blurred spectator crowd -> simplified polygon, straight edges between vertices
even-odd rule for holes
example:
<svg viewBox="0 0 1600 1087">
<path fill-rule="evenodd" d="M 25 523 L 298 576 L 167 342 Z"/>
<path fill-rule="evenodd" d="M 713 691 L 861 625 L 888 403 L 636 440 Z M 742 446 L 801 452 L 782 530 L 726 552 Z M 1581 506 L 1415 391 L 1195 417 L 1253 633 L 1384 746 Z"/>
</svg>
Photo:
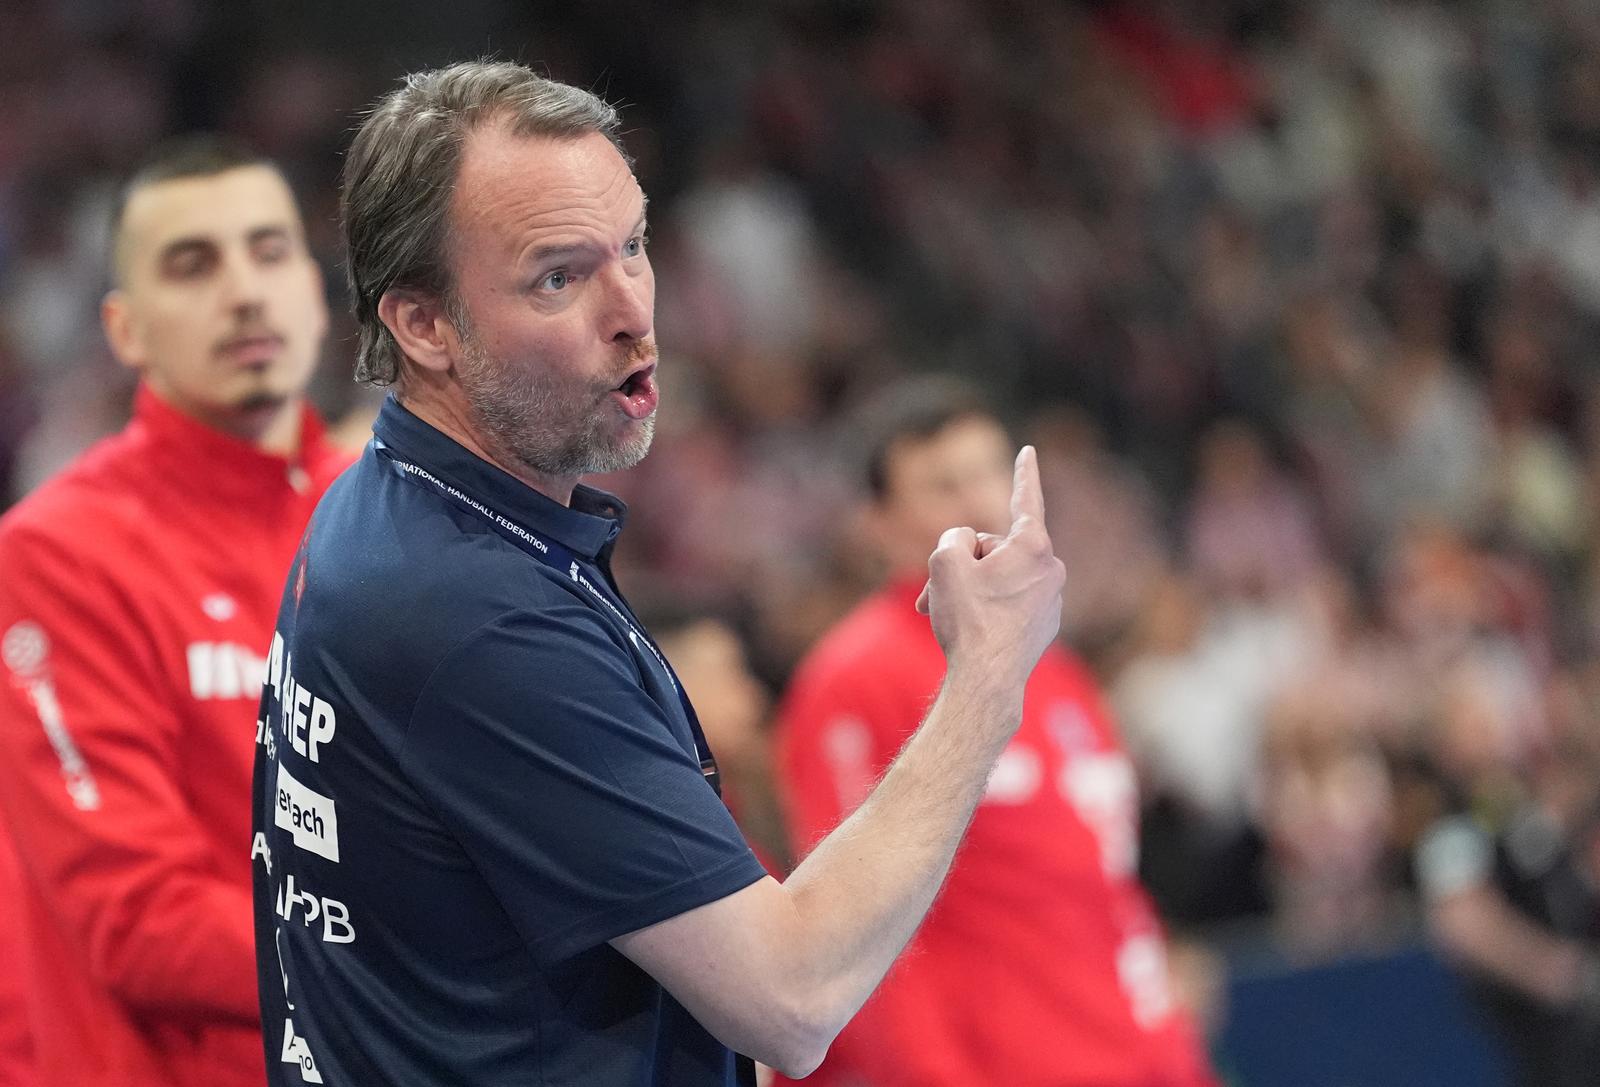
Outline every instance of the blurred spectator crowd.
<svg viewBox="0 0 1600 1087">
<path fill-rule="evenodd" d="M 1538 925 L 1580 946 L 1600 934 L 1592 880 L 1600 860 L 1600 549 L 1593 524 L 1600 450 L 1600 7 L 1578 0 L 1064 3 L 1053 0 L 801 0 L 661 6 L 621 0 L 562 15 L 467 3 L 454 48 L 518 56 L 621 102 L 651 208 L 666 404 L 656 450 L 640 469 L 610 481 L 632 508 L 618 575 L 631 593 L 682 599 L 735 618 L 760 677 L 775 691 L 811 640 L 870 584 L 845 417 L 862 394 L 906 371 L 946 370 L 978 381 L 1041 457 L 1052 535 L 1069 572 L 1064 634 L 1106 683 L 1145 781 L 1145 877 L 1179 927 L 1267 914 L 1287 944 L 1312 956 L 1383 938 L 1420 888 L 1450 887 L 1449 858 L 1418 866 L 1429 831 L 1454 816 L 1474 819 L 1514 874 L 1538 882 L 1561 865 L 1584 878 Z M 0 475 L 11 501 L 125 414 L 130 386 L 107 356 L 98 326 L 108 199 L 119 173 L 156 138 L 196 125 L 227 128 L 283 161 L 300 189 L 332 293 L 341 291 L 335 181 L 353 114 L 414 60 L 454 59 L 366 40 L 345 49 L 300 5 L 25 0 L 0 10 Z M 335 330 L 318 395 L 334 414 L 371 403 L 349 380 L 350 337 Z"/>
</svg>

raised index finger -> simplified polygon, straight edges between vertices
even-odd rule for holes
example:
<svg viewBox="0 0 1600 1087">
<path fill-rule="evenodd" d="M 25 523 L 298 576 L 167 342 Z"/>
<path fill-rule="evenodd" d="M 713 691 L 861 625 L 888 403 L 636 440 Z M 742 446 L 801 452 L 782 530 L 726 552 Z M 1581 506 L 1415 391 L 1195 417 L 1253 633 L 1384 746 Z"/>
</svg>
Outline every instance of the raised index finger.
<svg viewBox="0 0 1600 1087">
<path fill-rule="evenodd" d="M 1044 518 L 1044 506 L 1036 450 L 1030 444 L 1019 451 L 1015 464 L 1013 489 L 1010 504 L 1013 528 L 1024 515 L 1030 517 L 1042 525 Z"/>
</svg>

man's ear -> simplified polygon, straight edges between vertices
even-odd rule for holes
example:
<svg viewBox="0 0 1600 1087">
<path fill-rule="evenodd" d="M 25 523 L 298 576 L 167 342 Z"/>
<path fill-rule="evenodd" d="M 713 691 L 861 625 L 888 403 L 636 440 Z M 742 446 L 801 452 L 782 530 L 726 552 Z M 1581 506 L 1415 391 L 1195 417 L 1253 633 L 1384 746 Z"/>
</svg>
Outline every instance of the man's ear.
<svg viewBox="0 0 1600 1087">
<path fill-rule="evenodd" d="M 378 316 L 390 331 L 405 357 L 426 370 L 442 374 L 449 371 L 460 345 L 460 336 L 446 312 L 443 300 L 428 292 L 406 289 L 390 289 L 381 296 L 377 308 Z"/>
<path fill-rule="evenodd" d="M 131 369 L 140 370 L 144 368 L 147 353 L 140 330 L 125 293 L 120 289 L 112 289 L 103 299 L 101 305 L 101 317 L 103 329 L 112 352 L 121 364 Z"/>
</svg>

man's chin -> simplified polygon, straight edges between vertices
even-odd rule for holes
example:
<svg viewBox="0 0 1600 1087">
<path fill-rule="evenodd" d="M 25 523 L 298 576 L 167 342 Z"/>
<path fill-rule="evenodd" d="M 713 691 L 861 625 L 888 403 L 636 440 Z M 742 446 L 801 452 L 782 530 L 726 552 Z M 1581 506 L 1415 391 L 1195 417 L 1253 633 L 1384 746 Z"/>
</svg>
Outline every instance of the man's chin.
<svg viewBox="0 0 1600 1087">
<path fill-rule="evenodd" d="M 630 469 L 642 462 L 650 451 L 655 430 L 655 415 L 650 416 L 637 422 L 635 431 L 609 451 L 609 461 L 613 466 L 600 470 L 606 472 Z"/>
<path fill-rule="evenodd" d="M 257 391 L 243 397 L 233 403 L 233 410 L 239 414 L 250 415 L 268 413 L 282 409 L 291 399 L 288 394 L 275 392 Z"/>
<path fill-rule="evenodd" d="M 555 453 L 547 449 L 520 448 L 507 442 L 521 464 L 540 474 L 560 478 L 600 475 L 627 470 L 636 466 L 645 458 L 652 444 L 655 427 L 653 416 L 633 424 L 628 433 L 602 445 L 592 438 L 582 444 L 569 446 Z"/>
</svg>

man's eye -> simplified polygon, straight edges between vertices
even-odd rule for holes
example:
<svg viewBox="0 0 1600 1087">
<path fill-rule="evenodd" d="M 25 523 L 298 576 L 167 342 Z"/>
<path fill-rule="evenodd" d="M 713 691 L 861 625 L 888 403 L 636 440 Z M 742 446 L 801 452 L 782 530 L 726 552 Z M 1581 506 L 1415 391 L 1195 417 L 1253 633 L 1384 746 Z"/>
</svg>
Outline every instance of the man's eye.
<svg viewBox="0 0 1600 1087">
<path fill-rule="evenodd" d="M 645 235 L 638 235 L 628 241 L 624 247 L 624 256 L 629 257 L 641 255 L 646 250 L 649 238 Z"/>
<path fill-rule="evenodd" d="M 191 256 L 181 257 L 171 261 L 167 265 L 167 272 L 170 277 L 176 279 L 190 279 L 198 277 L 206 273 L 211 263 L 206 257 L 197 254 Z"/>
<path fill-rule="evenodd" d="M 565 271 L 555 271 L 544 277 L 540 284 L 541 289 L 560 291 L 570 285 L 571 279 L 570 274 Z"/>
</svg>

